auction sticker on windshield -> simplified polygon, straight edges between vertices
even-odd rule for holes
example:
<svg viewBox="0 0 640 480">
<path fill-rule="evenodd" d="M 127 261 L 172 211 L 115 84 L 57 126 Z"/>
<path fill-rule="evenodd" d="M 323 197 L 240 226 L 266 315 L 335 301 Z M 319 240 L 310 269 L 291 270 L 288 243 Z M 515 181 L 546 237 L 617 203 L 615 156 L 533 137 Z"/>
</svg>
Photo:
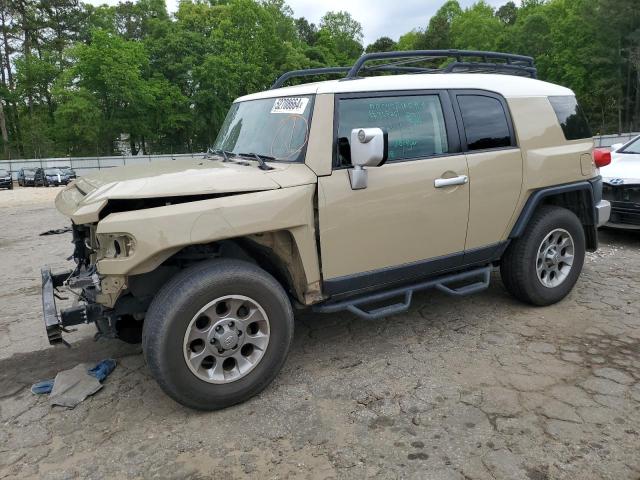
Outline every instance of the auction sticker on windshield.
<svg viewBox="0 0 640 480">
<path fill-rule="evenodd" d="M 278 98 L 276 99 L 270 113 L 298 114 L 299 115 L 303 114 L 309 101 L 309 98 L 299 97 L 286 97 L 282 98 Z"/>
</svg>

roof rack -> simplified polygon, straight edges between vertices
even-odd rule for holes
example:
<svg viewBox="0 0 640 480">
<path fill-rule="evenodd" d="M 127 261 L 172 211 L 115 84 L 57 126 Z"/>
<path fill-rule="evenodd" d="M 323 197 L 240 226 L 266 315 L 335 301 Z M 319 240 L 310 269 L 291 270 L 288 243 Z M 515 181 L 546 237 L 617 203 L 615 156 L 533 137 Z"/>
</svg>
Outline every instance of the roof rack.
<svg viewBox="0 0 640 480">
<path fill-rule="evenodd" d="M 290 71 L 280 76 L 270 89 L 279 88 L 292 78 L 298 77 L 346 73 L 344 80 L 357 79 L 361 73 L 382 71 L 389 72 L 411 74 L 446 73 L 497 73 L 538 78 L 533 57 L 497 52 L 462 50 L 416 50 L 414 51 L 382 52 L 365 54 L 360 57 L 352 67 L 332 67 Z M 436 61 L 449 58 L 453 61 L 442 66 L 430 67 L 407 66 L 408 63 L 431 61 Z M 370 66 L 364 66 L 368 62 L 379 60 L 390 60 L 392 59 L 403 59 L 398 61 Z"/>
</svg>

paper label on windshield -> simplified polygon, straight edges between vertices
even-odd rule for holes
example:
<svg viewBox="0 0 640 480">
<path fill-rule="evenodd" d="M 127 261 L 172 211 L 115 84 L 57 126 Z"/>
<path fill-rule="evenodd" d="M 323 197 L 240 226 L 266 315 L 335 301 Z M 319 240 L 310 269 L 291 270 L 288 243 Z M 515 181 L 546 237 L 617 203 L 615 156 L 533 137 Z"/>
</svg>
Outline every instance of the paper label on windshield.
<svg viewBox="0 0 640 480">
<path fill-rule="evenodd" d="M 282 98 L 277 98 L 271 110 L 271 114 L 278 113 L 291 114 L 295 114 L 299 115 L 303 114 L 309 101 L 309 98 L 299 97 L 286 97 Z"/>
</svg>

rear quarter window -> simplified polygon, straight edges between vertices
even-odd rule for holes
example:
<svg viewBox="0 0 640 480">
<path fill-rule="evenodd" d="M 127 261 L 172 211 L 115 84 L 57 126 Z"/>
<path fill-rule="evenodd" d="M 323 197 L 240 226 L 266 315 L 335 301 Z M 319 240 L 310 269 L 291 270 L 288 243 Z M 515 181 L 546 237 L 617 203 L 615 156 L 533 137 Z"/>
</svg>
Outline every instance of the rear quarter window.
<svg viewBox="0 0 640 480">
<path fill-rule="evenodd" d="M 493 97 L 478 95 L 459 94 L 457 98 L 461 113 L 467 142 L 468 151 L 510 147 L 512 142 L 508 120 L 501 101 Z"/>
<path fill-rule="evenodd" d="M 585 115 L 574 96 L 551 96 L 549 100 L 555 112 L 566 139 L 573 140 L 591 138 L 592 134 Z"/>
</svg>

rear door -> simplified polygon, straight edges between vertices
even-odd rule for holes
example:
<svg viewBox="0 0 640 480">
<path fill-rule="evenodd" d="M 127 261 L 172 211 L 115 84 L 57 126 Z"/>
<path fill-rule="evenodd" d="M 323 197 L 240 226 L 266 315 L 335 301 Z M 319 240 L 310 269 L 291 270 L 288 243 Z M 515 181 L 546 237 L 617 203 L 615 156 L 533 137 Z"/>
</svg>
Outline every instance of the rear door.
<svg viewBox="0 0 640 480">
<path fill-rule="evenodd" d="M 523 175 L 523 159 L 517 143 L 510 113 L 506 100 L 495 93 L 477 90 L 451 91 L 452 101 L 457 115 L 462 147 L 466 154 L 469 171 L 469 187 L 470 201 L 469 222 L 465 247 L 467 252 L 466 263 L 473 263 L 492 260 L 498 255 L 503 242 L 508 234 L 506 230 L 515 211 L 522 187 Z"/>
<path fill-rule="evenodd" d="M 469 210 L 469 187 L 464 181 L 468 175 L 466 159 L 462 153 L 450 97 L 447 93 L 430 91 L 339 95 L 335 101 L 335 155 L 332 175 L 319 178 L 319 222 L 322 268 L 326 293 L 335 294 L 415 278 L 450 268 L 457 262 L 462 262 Z M 348 173 L 351 167 L 349 143 L 351 129 L 379 126 L 389 133 L 389 160 L 381 167 L 368 168 L 368 187 L 361 190 L 352 190 Z M 460 179 L 459 184 L 436 188 L 436 179 Z"/>
</svg>

